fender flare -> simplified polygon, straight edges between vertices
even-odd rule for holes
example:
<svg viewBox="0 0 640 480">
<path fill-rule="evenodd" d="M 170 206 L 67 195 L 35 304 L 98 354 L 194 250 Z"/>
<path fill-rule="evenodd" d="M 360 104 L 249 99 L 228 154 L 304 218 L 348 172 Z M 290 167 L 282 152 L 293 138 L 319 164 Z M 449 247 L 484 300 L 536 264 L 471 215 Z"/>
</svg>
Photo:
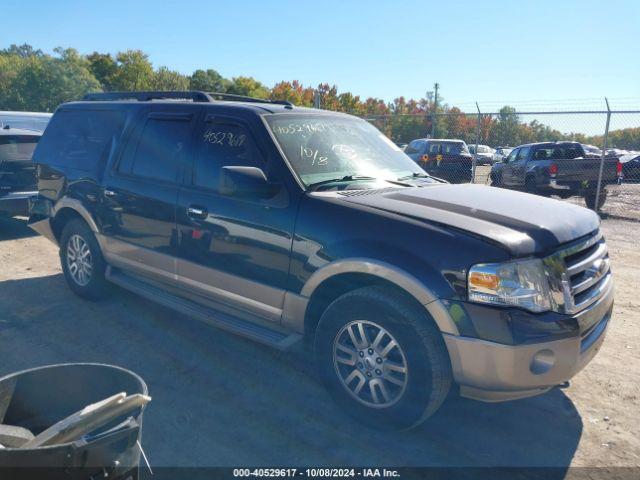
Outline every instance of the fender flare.
<svg viewBox="0 0 640 480">
<path fill-rule="evenodd" d="M 94 233 L 100 233 L 97 225 L 95 221 L 90 213 L 80 200 L 67 197 L 65 197 L 56 202 L 54 207 L 53 212 L 52 218 L 55 218 L 58 213 L 62 210 L 66 208 L 73 210 L 80 215 L 83 219 L 89 226 Z"/>
<path fill-rule="evenodd" d="M 338 260 L 332 262 L 314 272 L 304 285 L 300 294 L 304 298 L 309 299 L 320 285 L 325 281 L 337 275 L 349 273 L 359 273 L 371 275 L 393 283 L 405 291 L 426 308 L 436 323 L 441 332 L 458 335 L 459 331 L 443 302 L 422 282 L 409 273 L 389 263 L 365 257 L 357 257 Z"/>
</svg>

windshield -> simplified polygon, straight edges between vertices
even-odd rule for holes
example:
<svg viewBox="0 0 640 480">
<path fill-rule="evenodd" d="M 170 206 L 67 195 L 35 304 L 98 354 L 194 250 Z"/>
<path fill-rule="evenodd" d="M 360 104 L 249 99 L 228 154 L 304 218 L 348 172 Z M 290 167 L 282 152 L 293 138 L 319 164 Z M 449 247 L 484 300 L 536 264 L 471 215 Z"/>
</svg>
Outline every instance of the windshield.
<svg viewBox="0 0 640 480">
<path fill-rule="evenodd" d="M 416 175 L 425 175 L 424 171 L 397 146 L 373 126 L 364 120 L 345 116 L 317 115 L 286 115 L 266 115 L 267 122 L 290 165 L 305 186 L 333 179 L 348 177 L 370 177 L 374 179 L 395 180 Z"/>
<path fill-rule="evenodd" d="M 0 136 L 0 163 L 7 161 L 30 161 L 34 150 L 40 137 L 38 136 Z"/>
</svg>

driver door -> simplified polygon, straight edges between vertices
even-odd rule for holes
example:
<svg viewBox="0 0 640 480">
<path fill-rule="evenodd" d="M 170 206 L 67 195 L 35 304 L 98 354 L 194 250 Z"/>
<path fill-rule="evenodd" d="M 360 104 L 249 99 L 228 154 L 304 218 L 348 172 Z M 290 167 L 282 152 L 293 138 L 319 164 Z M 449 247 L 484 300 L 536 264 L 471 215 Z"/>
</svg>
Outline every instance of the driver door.
<svg viewBox="0 0 640 480">
<path fill-rule="evenodd" d="M 287 281 L 295 217 L 294 206 L 288 201 L 286 186 L 271 199 L 236 197 L 221 193 L 220 187 L 221 169 L 226 166 L 256 167 L 262 169 L 270 180 L 274 180 L 267 158 L 248 125 L 237 119 L 210 115 L 197 126 L 191 170 L 179 192 L 176 213 L 178 232 L 178 257 L 176 269 L 178 285 L 211 301 L 276 322 L 280 320 Z"/>
<path fill-rule="evenodd" d="M 506 186 L 515 186 L 514 171 L 514 164 L 516 160 L 518 153 L 521 149 L 517 148 L 512 151 L 504 161 L 505 163 L 502 170 L 502 183 Z"/>
</svg>

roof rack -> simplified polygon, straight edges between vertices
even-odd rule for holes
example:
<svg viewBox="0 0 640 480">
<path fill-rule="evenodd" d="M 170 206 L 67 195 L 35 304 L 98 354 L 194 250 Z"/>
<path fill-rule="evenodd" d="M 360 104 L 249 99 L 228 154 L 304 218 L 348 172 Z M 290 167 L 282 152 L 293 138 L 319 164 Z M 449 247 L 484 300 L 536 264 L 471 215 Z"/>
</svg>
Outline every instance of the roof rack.
<svg viewBox="0 0 640 480">
<path fill-rule="evenodd" d="M 188 91 L 134 91 L 132 92 L 111 92 L 89 93 L 83 97 L 83 101 L 110 101 L 127 100 L 146 101 L 170 99 L 173 100 L 190 100 L 194 102 L 202 102 L 209 103 L 220 100 L 223 101 L 233 101 L 278 104 L 292 107 L 293 103 L 282 100 L 273 100 L 233 94 L 216 92 Z"/>
<path fill-rule="evenodd" d="M 86 101 L 106 101 L 129 100 L 146 101 L 167 99 L 184 100 L 191 100 L 195 102 L 211 102 L 212 100 L 206 93 L 198 91 L 142 91 L 122 92 L 118 91 L 116 92 L 108 92 L 92 93 L 86 94 L 82 99 Z"/>
<path fill-rule="evenodd" d="M 283 100 L 277 100 L 265 99 L 254 97 L 235 94 L 224 93 L 220 92 L 207 92 L 207 94 L 215 99 L 225 100 L 232 101 L 238 101 L 260 103 L 265 103 L 278 104 L 288 106 L 294 106 L 291 102 Z"/>
</svg>

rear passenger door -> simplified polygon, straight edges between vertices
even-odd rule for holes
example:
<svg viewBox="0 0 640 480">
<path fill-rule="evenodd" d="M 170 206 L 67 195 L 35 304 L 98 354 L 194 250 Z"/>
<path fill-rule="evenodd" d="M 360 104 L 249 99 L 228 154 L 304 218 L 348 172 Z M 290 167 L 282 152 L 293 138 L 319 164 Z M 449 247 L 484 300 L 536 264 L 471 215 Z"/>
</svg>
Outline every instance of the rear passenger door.
<svg viewBox="0 0 640 480">
<path fill-rule="evenodd" d="M 182 111 L 175 108 L 143 112 L 138 118 L 137 122 L 115 164 L 107 173 L 103 181 L 101 220 L 105 234 L 105 253 L 107 260 L 115 266 L 126 268 L 151 278 L 169 283 L 174 283 L 175 271 L 175 259 L 177 243 L 175 210 L 179 187 L 189 153 L 191 137 L 196 116 L 194 110 Z"/>
<path fill-rule="evenodd" d="M 275 322 L 280 320 L 288 275 L 296 206 L 290 204 L 285 186 L 274 198 L 261 200 L 224 195 L 219 188 L 222 168 L 226 166 L 256 167 L 262 169 L 270 181 L 280 182 L 275 178 L 259 139 L 249 124 L 239 119 L 212 115 L 206 118 L 196 130 L 193 168 L 179 194 L 177 216 L 179 239 L 177 270 L 178 285 L 213 302 Z"/>
</svg>

